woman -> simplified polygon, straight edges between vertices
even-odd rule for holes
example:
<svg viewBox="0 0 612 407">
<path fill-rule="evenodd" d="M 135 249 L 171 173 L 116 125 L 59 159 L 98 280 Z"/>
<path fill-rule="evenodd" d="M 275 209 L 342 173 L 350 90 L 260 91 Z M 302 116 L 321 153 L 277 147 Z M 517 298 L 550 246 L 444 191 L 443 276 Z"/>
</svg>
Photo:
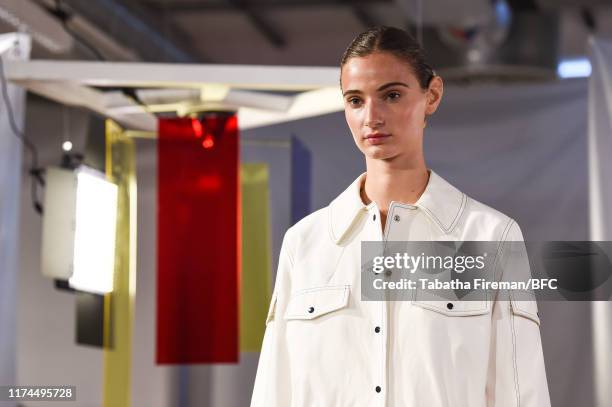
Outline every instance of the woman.
<svg viewBox="0 0 612 407">
<path fill-rule="evenodd" d="M 252 400 L 251 407 L 411 406 L 502 406 L 541 407 L 550 405 L 539 331 L 536 301 L 507 301 L 497 300 L 448 302 L 416 300 L 410 301 L 361 301 L 361 241 L 476 240 L 507 242 L 523 240 L 518 224 L 507 216 L 468 197 L 426 167 L 423 151 L 423 132 L 428 116 L 435 112 L 443 96 L 443 83 L 426 62 L 421 48 L 409 34 L 396 28 L 376 27 L 357 36 L 343 55 L 341 63 L 341 88 L 345 105 L 345 115 L 356 145 L 365 157 L 366 171 L 328 206 L 308 216 L 288 230 L 284 239 Z M 504 265 L 504 249 L 497 264 Z"/>
</svg>

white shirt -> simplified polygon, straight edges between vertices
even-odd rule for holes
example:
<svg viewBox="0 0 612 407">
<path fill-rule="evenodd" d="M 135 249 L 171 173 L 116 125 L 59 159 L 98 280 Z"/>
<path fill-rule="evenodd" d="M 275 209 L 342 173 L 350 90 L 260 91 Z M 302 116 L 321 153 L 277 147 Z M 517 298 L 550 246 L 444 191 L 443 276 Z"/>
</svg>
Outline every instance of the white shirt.
<svg viewBox="0 0 612 407">
<path fill-rule="evenodd" d="M 391 202 L 383 237 L 379 210 L 375 203 L 364 205 L 359 192 L 365 173 L 328 206 L 309 215 L 288 230 L 284 239 L 251 403 L 251 407 L 383 407 L 482 407 L 486 406 L 547 407 L 550 403 L 539 329 L 540 322 L 535 301 L 484 300 L 484 304 L 472 301 L 462 301 L 449 310 L 444 302 L 420 301 L 362 301 L 360 295 L 360 249 L 362 241 L 403 240 L 458 240 L 523 241 L 517 222 L 503 214 L 466 196 L 432 171 L 424 192 L 414 205 Z"/>
</svg>

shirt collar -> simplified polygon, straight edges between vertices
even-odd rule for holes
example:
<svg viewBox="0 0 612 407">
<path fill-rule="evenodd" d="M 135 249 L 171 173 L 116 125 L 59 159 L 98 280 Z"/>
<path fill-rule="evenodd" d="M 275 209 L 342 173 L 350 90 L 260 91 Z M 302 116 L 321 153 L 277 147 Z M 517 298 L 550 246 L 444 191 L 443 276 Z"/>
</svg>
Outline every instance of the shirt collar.
<svg viewBox="0 0 612 407">
<path fill-rule="evenodd" d="M 423 193 L 414 205 L 423 211 L 440 229 L 444 233 L 450 233 L 455 226 L 465 205 L 467 198 L 464 194 L 430 169 L 430 175 L 428 183 Z M 360 188 L 367 173 L 363 173 L 343 192 L 330 203 L 330 235 L 336 244 L 340 244 L 342 240 L 359 215 L 363 211 L 367 212 L 375 203 L 366 205 L 361 201 Z"/>
</svg>

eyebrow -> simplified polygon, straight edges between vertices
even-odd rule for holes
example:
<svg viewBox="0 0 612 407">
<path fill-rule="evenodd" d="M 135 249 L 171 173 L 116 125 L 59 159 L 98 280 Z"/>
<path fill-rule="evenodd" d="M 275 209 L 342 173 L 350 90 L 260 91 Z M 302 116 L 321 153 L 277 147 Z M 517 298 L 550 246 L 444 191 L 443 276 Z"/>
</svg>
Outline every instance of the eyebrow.
<svg viewBox="0 0 612 407">
<path fill-rule="evenodd" d="M 378 88 L 377 91 L 381 91 L 394 86 L 402 86 L 407 88 L 411 88 L 406 83 L 400 82 L 391 82 L 383 85 Z M 359 90 L 348 90 L 344 92 L 343 91 L 343 96 L 345 96 L 349 94 L 362 94 L 363 92 Z"/>
</svg>

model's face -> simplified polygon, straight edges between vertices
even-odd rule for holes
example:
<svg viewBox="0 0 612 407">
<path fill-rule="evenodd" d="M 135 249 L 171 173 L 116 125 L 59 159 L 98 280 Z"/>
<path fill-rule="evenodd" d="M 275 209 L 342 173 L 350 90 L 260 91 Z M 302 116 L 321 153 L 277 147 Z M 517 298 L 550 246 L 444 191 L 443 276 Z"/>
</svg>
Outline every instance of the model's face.
<svg viewBox="0 0 612 407">
<path fill-rule="evenodd" d="M 422 143 L 423 131 L 426 115 L 434 112 L 441 96 L 441 80 L 437 76 L 431 81 L 430 88 L 439 86 L 439 94 L 421 88 L 409 63 L 387 52 L 376 52 L 364 57 L 355 57 L 348 60 L 343 67 L 341 73 L 341 83 L 344 101 L 345 116 L 357 146 L 367 158 L 388 160 L 403 155 L 411 156 L 415 154 L 422 154 Z"/>
</svg>

